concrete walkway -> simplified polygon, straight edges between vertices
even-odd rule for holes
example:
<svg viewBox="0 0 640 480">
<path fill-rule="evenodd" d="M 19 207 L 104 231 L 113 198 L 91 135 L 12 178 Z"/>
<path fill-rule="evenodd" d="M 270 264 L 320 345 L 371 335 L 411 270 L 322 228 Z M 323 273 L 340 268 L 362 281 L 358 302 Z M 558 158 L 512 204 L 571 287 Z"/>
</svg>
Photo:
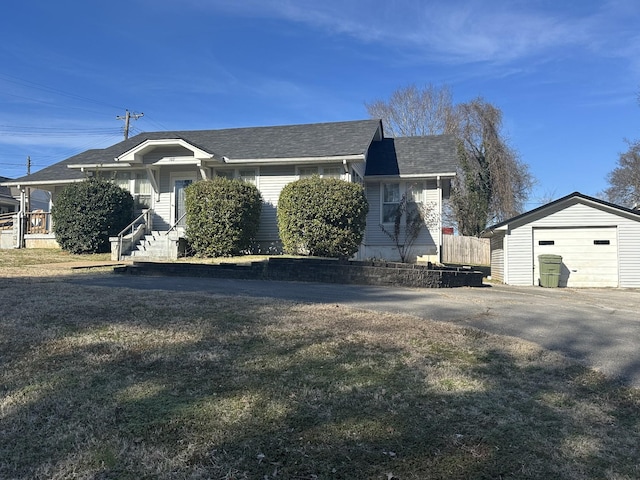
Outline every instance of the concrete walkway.
<svg viewBox="0 0 640 480">
<path fill-rule="evenodd" d="M 357 308 L 400 313 L 482 329 L 491 333 L 514 336 L 535 342 L 546 348 L 557 351 L 640 388 L 640 290 L 608 289 L 545 289 L 538 287 L 516 287 L 497 285 L 481 288 L 419 289 L 247 280 L 211 279 L 180 277 L 144 277 L 121 275 L 100 275 L 96 276 L 68 277 L 67 282 L 87 285 L 181 291 L 196 291 L 213 294 L 267 297 L 300 302 L 333 303 Z"/>
</svg>

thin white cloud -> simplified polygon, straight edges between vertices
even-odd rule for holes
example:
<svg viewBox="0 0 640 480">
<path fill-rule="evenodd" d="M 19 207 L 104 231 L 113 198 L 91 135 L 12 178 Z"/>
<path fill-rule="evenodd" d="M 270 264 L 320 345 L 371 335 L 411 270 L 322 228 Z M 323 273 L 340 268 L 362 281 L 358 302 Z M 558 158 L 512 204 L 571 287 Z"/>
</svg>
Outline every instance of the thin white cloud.
<svg viewBox="0 0 640 480">
<path fill-rule="evenodd" d="M 241 2 L 202 1 L 191 0 L 202 8 L 215 8 L 239 15 L 282 18 L 333 33 L 348 35 L 365 42 L 415 48 L 427 58 L 438 58 L 457 63 L 480 62 L 504 63 L 542 54 L 549 55 L 568 47 L 580 47 L 601 55 L 632 55 L 628 48 L 633 31 L 638 25 L 632 19 L 640 17 L 640 6 L 633 0 L 617 0 L 595 5 L 589 2 L 568 8 L 560 1 L 543 8 L 542 2 L 516 2 L 508 0 L 452 0 L 445 2 L 428 2 L 417 0 L 398 0 L 394 2 L 355 0 L 245 0 Z M 620 25 L 628 25 L 630 30 L 626 30 Z"/>
</svg>

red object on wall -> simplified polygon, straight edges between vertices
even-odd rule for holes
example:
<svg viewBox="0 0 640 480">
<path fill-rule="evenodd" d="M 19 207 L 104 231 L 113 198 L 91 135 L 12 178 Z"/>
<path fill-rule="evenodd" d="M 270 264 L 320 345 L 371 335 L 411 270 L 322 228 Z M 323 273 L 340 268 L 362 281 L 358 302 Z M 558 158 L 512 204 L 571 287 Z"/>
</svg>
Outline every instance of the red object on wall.
<svg viewBox="0 0 640 480">
<path fill-rule="evenodd" d="M 442 227 L 442 233 L 448 235 L 453 235 L 454 233 L 454 228 L 452 227 Z"/>
</svg>

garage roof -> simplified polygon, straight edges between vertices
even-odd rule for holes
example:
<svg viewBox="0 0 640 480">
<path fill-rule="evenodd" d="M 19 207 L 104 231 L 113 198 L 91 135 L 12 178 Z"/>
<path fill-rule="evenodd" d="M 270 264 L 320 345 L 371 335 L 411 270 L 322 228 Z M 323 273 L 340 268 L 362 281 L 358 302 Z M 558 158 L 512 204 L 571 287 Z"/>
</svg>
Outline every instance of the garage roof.
<svg viewBox="0 0 640 480">
<path fill-rule="evenodd" d="M 621 214 L 634 219 L 640 222 L 640 211 L 631 209 L 577 192 L 574 192 L 561 198 L 509 219 L 486 228 L 481 235 L 483 237 L 491 237 L 496 231 L 507 230 L 516 226 L 523 225 L 541 214 L 546 210 L 554 210 L 565 204 L 582 203 L 607 210 L 620 215 Z"/>
</svg>

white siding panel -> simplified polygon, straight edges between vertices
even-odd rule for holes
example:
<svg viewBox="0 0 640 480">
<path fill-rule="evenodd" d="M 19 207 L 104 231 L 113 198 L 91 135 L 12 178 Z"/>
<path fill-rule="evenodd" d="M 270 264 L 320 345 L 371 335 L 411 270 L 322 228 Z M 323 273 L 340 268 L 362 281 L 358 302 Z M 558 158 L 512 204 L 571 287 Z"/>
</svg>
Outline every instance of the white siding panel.
<svg viewBox="0 0 640 480">
<path fill-rule="evenodd" d="M 379 182 L 368 182 L 365 186 L 365 192 L 369 205 L 369 209 L 366 221 L 366 227 L 364 239 L 364 243 L 367 245 L 384 245 L 390 243 L 389 239 L 380 228 L 381 208 L 381 188 Z"/>
<path fill-rule="evenodd" d="M 491 260 L 491 279 L 504 283 L 504 258 L 505 254 L 504 249 L 504 235 L 502 232 L 498 232 L 490 238 Z"/>
<path fill-rule="evenodd" d="M 512 285 L 533 285 L 532 241 L 532 230 L 530 225 L 525 225 L 510 232 L 505 238 L 505 247 L 506 251 L 505 260 L 505 282 Z"/>
<path fill-rule="evenodd" d="M 621 217 L 612 213 L 579 203 L 558 211 L 550 213 L 539 218 L 534 218 L 529 221 L 528 225 L 534 227 L 560 227 L 577 226 L 586 227 L 617 226 Z"/>
<path fill-rule="evenodd" d="M 260 171 L 259 186 L 263 201 L 259 230 L 257 236 L 257 240 L 261 243 L 275 243 L 280 242 L 277 221 L 277 205 L 280 194 L 285 185 L 297 179 L 294 166 L 273 166 L 271 167 L 261 167 Z"/>
<path fill-rule="evenodd" d="M 619 286 L 627 288 L 640 288 L 640 223 L 631 219 L 621 218 L 618 230 L 618 246 L 619 250 L 618 254 L 619 268 Z"/>
<path fill-rule="evenodd" d="M 180 157 L 193 157 L 194 155 L 192 151 L 186 148 L 179 146 L 168 146 L 164 147 L 157 147 L 148 153 L 144 155 L 143 160 L 143 164 L 151 164 L 156 162 L 161 159 L 165 158 Z"/>
</svg>

